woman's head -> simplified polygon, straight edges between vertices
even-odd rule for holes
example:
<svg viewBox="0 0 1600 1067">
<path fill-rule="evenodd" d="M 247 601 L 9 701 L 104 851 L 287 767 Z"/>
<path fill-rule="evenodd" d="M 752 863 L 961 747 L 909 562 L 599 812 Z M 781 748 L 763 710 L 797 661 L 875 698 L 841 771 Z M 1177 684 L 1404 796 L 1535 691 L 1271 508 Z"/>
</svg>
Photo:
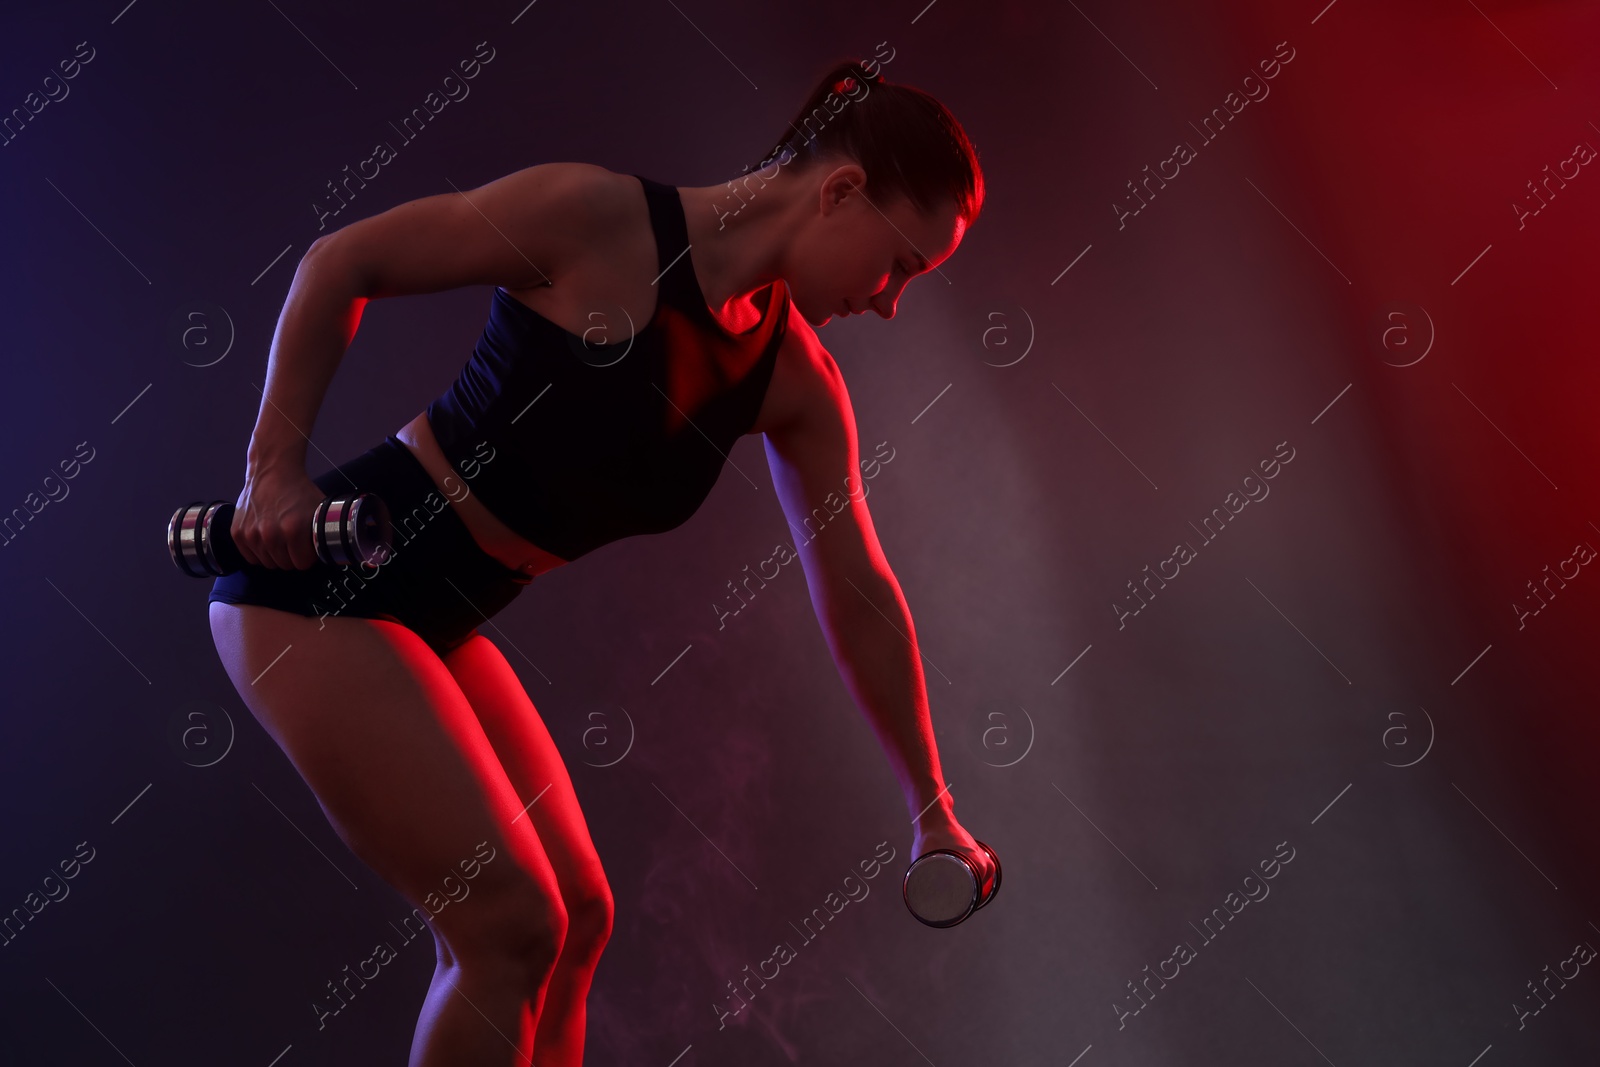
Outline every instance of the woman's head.
<svg viewBox="0 0 1600 1067">
<path fill-rule="evenodd" d="M 839 62 L 823 74 L 777 144 L 745 180 L 747 185 L 775 179 L 800 185 L 811 213 L 787 250 L 784 275 L 796 304 L 814 325 L 849 309 L 892 317 L 899 296 L 909 278 L 935 267 L 952 253 L 983 207 L 984 183 L 975 148 L 954 116 L 934 97 L 916 88 L 884 81 L 875 60 Z"/>
</svg>

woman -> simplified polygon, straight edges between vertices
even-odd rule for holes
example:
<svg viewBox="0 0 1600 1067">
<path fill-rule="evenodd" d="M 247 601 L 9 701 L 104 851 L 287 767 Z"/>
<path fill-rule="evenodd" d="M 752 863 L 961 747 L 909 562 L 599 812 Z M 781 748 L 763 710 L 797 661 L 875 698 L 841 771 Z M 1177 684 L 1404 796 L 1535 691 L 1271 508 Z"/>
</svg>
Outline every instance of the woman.
<svg viewBox="0 0 1600 1067">
<path fill-rule="evenodd" d="M 911 622 L 865 507 L 853 415 L 838 369 L 811 329 L 842 313 L 892 315 L 907 281 L 947 259 L 982 206 L 983 181 L 971 143 L 944 107 L 919 89 L 886 83 L 872 61 L 840 63 L 821 79 L 762 169 L 722 186 L 678 188 L 584 164 L 537 165 L 471 191 L 408 202 L 319 239 L 302 260 L 278 324 L 231 535 L 249 566 L 215 581 L 209 611 L 216 646 L 245 703 L 289 757 L 350 849 L 415 905 L 437 899 L 444 874 L 474 869 L 471 895 L 432 916 L 438 963 L 411 1048 L 412 1065 L 580 1064 L 588 987 L 612 924 L 612 895 L 557 748 L 505 658 L 476 629 L 537 576 L 618 537 L 675 528 L 699 507 L 740 434 L 763 432 L 772 475 L 798 544 L 814 606 L 842 675 L 873 725 L 901 783 L 914 827 L 913 854 L 955 848 L 990 882 L 995 866 L 956 820 L 939 764 Z M 367 300 L 469 285 L 495 284 L 488 327 L 457 382 L 395 436 L 314 479 L 306 475 L 307 432 Z M 395 519 L 393 554 L 365 568 L 338 569 L 317 562 L 306 523 L 320 499 L 366 491 L 382 497 Z"/>
</svg>

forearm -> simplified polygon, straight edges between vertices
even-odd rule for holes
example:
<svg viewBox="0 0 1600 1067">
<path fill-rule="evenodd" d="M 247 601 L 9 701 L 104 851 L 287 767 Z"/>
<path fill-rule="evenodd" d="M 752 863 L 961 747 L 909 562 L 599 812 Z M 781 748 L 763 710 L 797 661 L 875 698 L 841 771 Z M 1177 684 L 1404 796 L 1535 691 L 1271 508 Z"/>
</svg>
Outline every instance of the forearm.
<svg viewBox="0 0 1600 1067">
<path fill-rule="evenodd" d="M 910 817 L 926 825 L 952 817 L 953 801 L 942 776 L 913 622 L 900 587 L 892 575 L 829 576 L 812 590 L 813 602 L 838 670 L 859 708 L 871 724 L 901 786 Z"/>
<path fill-rule="evenodd" d="M 305 469 L 309 437 L 332 378 L 357 329 L 366 300 L 360 295 L 356 277 L 316 245 L 301 259 L 278 321 L 270 351 L 262 401 L 247 453 L 251 466 L 289 464 Z"/>
</svg>

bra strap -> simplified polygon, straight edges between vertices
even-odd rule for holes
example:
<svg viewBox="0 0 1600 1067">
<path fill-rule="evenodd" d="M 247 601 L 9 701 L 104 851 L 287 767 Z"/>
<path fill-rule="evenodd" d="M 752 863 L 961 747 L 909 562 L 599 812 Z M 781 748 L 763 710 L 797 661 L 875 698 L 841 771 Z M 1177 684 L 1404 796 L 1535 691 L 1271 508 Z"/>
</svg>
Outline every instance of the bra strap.
<svg viewBox="0 0 1600 1067">
<path fill-rule="evenodd" d="M 662 286 L 662 297 L 675 307 L 702 322 L 709 317 L 692 272 L 688 249 L 689 244 L 685 214 L 678 191 L 672 186 L 635 174 L 645 191 L 658 257 L 658 284 Z"/>
</svg>

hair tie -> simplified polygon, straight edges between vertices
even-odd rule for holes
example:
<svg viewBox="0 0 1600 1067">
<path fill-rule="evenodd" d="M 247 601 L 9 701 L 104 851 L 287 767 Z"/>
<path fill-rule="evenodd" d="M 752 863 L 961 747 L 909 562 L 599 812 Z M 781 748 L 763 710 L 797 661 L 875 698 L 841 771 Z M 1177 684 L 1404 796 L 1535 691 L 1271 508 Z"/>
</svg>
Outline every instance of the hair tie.
<svg viewBox="0 0 1600 1067">
<path fill-rule="evenodd" d="M 852 76 L 848 76 L 835 82 L 832 87 L 835 92 L 842 94 L 852 91 L 856 86 L 858 79 Z M 867 82 L 874 84 L 883 84 L 883 78 L 881 71 L 865 78 Z"/>
</svg>

